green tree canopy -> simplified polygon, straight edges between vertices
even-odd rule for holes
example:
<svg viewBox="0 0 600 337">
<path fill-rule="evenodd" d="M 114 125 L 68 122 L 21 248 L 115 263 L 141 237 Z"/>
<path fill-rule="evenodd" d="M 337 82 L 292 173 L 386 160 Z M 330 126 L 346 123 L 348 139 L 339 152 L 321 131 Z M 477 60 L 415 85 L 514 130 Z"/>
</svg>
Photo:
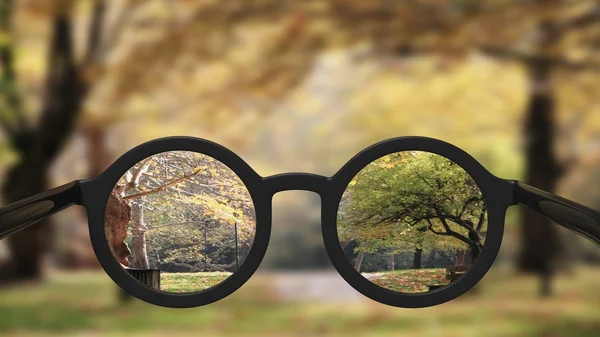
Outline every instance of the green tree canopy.
<svg viewBox="0 0 600 337">
<path fill-rule="evenodd" d="M 343 196 L 338 215 L 338 233 L 342 243 L 352 240 L 358 240 L 365 249 L 390 248 L 394 250 L 406 250 L 418 248 L 445 250 L 454 249 L 471 249 L 472 258 L 477 258 L 484 244 L 487 227 L 487 211 L 483 194 L 468 173 L 454 162 L 435 154 L 411 151 L 393 154 L 383 157 L 367 166 L 355 176 Z"/>
</svg>

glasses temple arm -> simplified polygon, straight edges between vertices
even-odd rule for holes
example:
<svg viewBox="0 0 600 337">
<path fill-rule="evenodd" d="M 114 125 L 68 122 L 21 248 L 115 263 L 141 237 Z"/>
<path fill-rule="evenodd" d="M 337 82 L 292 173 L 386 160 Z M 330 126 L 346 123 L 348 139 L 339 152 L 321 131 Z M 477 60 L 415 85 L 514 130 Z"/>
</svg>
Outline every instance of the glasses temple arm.
<svg viewBox="0 0 600 337">
<path fill-rule="evenodd" d="M 515 201 L 543 215 L 557 223 L 586 237 L 600 244 L 600 212 L 564 198 L 549 193 L 520 182 L 515 182 Z"/>
<path fill-rule="evenodd" d="M 0 239 L 19 231 L 23 230 L 31 226 L 45 218 L 58 212 L 64 209 L 80 202 L 79 189 L 79 182 L 72 182 L 67 184 L 39 194 L 19 201 L 0 208 Z"/>
</svg>

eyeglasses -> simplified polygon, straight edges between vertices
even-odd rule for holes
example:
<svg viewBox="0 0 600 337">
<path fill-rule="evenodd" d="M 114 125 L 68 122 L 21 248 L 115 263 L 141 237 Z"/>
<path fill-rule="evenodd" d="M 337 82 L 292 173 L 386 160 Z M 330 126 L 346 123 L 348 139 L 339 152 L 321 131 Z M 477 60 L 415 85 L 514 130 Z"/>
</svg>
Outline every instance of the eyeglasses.
<svg viewBox="0 0 600 337">
<path fill-rule="evenodd" d="M 411 308 L 437 305 L 458 297 L 477 284 L 491 267 L 501 245 L 506 209 L 513 205 L 522 204 L 600 244 L 600 213 L 586 207 L 519 182 L 497 178 L 463 150 L 439 140 L 419 137 L 402 137 L 381 142 L 364 150 L 353 158 L 331 178 L 301 172 L 262 177 L 232 151 L 206 140 L 186 137 L 173 137 L 151 141 L 130 150 L 96 179 L 76 181 L 7 206 L 0 209 L 0 239 L 23 229 L 74 204 L 85 206 L 88 214 L 90 235 L 94 250 L 104 270 L 123 290 L 144 301 L 166 307 L 196 307 L 222 299 L 241 287 L 257 269 L 265 254 L 271 233 L 272 196 L 278 192 L 290 190 L 306 190 L 319 194 L 322 201 L 322 234 L 329 257 L 339 273 L 355 289 L 373 300 L 393 306 Z"/>
</svg>

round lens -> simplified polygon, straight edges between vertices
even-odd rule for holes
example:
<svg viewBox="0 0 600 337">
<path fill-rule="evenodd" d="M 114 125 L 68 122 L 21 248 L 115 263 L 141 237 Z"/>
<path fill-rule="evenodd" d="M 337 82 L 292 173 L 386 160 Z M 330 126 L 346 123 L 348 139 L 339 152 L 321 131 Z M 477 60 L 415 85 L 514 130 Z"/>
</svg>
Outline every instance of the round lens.
<svg viewBox="0 0 600 337">
<path fill-rule="evenodd" d="M 250 194 L 238 176 L 224 164 L 213 158 L 199 153 L 183 151 L 171 151 L 149 157 L 135 165 L 123 175 L 110 194 L 105 212 L 105 235 L 113 256 L 130 275 L 146 286 L 169 293 L 189 293 L 201 291 L 218 285 L 235 272 L 245 260 L 251 248 L 256 230 L 254 209 Z"/>
<path fill-rule="evenodd" d="M 427 152 L 409 151 L 387 155 L 369 164 L 354 177 L 343 194 L 337 216 L 337 231 L 340 243 L 348 260 L 361 275 L 378 286 L 401 293 L 423 293 L 446 287 L 467 273 L 482 251 L 487 233 L 487 209 L 483 194 L 471 176 L 460 166 L 442 156 Z"/>
</svg>

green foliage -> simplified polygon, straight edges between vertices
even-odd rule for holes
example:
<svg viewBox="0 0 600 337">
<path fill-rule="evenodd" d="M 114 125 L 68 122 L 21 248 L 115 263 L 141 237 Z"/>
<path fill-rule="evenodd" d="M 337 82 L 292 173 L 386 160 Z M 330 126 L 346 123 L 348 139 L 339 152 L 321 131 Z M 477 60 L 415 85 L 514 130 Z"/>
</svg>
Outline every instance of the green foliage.
<svg viewBox="0 0 600 337">
<path fill-rule="evenodd" d="M 392 253 L 411 251 L 418 248 L 428 251 L 432 249 L 440 250 L 469 249 L 473 243 L 482 245 L 487 224 L 485 202 L 481 191 L 466 171 L 456 164 L 445 158 L 431 153 L 410 151 L 388 155 L 373 162 L 356 175 L 344 193 L 338 214 L 338 234 L 341 242 L 356 240 L 360 241 L 357 251 L 372 253 L 380 249 L 387 249 Z"/>
</svg>

